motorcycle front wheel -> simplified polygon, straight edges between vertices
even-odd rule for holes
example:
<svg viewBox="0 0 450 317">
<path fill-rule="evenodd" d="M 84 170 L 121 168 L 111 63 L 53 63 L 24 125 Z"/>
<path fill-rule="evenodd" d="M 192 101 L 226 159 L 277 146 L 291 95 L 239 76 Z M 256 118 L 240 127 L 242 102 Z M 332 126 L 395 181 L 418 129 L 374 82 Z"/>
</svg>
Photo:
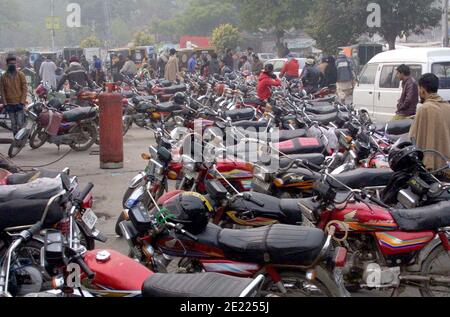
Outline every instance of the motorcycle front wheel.
<svg viewBox="0 0 450 317">
<path fill-rule="evenodd" d="M 32 134 L 30 138 L 29 144 L 32 149 L 37 149 L 43 146 L 47 141 L 48 136 L 47 135 L 43 130 L 43 128 L 37 128 Z"/>
<path fill-rule="evenodd" d="M 441 277 L 448 278 L 450 275 L 450 253 L 440 246 L 430 254 L 424 262 L 421 276 L 430 276 L 438 278 Z M 421 286 L 420 291 L 423 297 L 450 297 L 450 283 L 445 284 L 441 283 L 426 282 Z"/>
</svg>

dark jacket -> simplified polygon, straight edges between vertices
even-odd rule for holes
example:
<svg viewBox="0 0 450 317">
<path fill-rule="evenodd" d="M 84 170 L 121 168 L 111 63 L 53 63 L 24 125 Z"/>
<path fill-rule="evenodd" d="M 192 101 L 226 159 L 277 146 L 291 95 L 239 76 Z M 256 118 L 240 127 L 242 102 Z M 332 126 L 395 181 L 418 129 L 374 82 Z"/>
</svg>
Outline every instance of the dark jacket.
<svg viewBox="0 0 450 317">
<path fill-rule="evenodd" d="M 68 80 L 71 88 L 77 90 L 78 90 L 77 84 L 83 87 L 89 86 L 91 89 L 93 86 L 92 82 L 90 79 L 87 72 L 80 63 L 71 63 L 69 67 L 66 71 L 64 75 L 61 79 L 56 90 L 60 90 L 63 86 L 67 79 Z"/>
<path fill-rule="evenodd" d="M 220 73 L 220 69 L 219 62 L 218 60 L 213 58 L 213 59 L 210 60 L 209 67 L 209 75 L 221 74 Z"/>
<path fill-rule="evenodd" d="M 354 77 L 353 74 L 353 70 L 351 61 L 344 55 L 339 55 L 336 61 L 337 75 L 337 82 L 348 82 L 353 81 Z"/>
<path fill-rule="evenodd" d="M 223 61 L 224 60 L 225 65 L 229 67 L 230 69 L 234 69 L 234 61 L 232 55 L 228 54 L 224 57 Z"/>
<path fill-rule="evenodd" d="M 302 74 L 301 78 L 304 86 L 318 88 L 318 87 L 320 83 L 321 74 L 317 66 L 306 66 L 303 71 Z"/>
<path fill-rule="evenodd" d="M 403 91 L 397 107 L 397 114 L 404 116 L 412 116 L 416 115 L 418 102 L 419 102 L 419 95 L 418 86 L 414 78 L 410 77 L 402 83 Z"/>
</svg>

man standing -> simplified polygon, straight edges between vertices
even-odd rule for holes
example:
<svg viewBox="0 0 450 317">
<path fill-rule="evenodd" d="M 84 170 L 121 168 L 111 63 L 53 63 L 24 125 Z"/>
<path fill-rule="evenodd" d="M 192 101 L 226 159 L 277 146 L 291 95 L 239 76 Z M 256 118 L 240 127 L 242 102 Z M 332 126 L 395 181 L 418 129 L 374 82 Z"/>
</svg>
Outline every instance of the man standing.
<svg viewBox="0 0 450 317">
<path fill-rule="evenodd" d="M 70 65 L 61 79 L 58 85 L 57 90 L 61 90 L 66 81 L 69 81 L 70 88 L 76 91 L 78 91 L 83 88 L 87 86 L 93 89 L 93 84 L 89 77 L 87 72 L 80 63 L 78 57 L 72 56 L 70 60 Z"/>
<path fill-rule="evenodd" d="M 178 59 L 176 55 L 176 50 L 171 48 L 170 52 L 170 56 L 168 61 L 165 67 L 165 79 L 169 81 L 174 82 L 176 81 L 179 73 L 179 66 Z"/>
<path fill-rule="evenodd" d="M 417 84 L 415 80 L 411 75 L 411 71 L 409 66 L 403 64 L 398 67 L 396 76 L 402 83 L 403 90 L 401 97 L 398 102 L 396 115 L 393 119 L 393 121 L 406 119 L 415 115 L 417 110 L 417 106 L 419 99 L 419 95 L 418 88 Z"/>
<path fill-rule="evenodd" d="M 241 72 L 248 74 L 246 75 L 251 75 L 253 70 L 252 64 L 249 62 L 247 56 L 243 55 L 241 58 L 242 66 L 240 70 L 241 70 Z"/>
<path fill-rule="evenodd" d="M 224 60 L 225 64 L 229 69 L 234 70 L 234 64 L 233 53 L 231 49 L 227 49 L 226 54 L 223 60 Z"/>
<path fill-rule="evenodd" d="M 55 89 L 57 88 L 56 73 L 57 68 L 56 64 L 52 61 L 50 56 L 47 56 L 46 60 L 42 63 L 39 71 L 39 75 L 41 78 L 44 84 L 48 83 L 51 87 L 51 88 Z"/>
<path fill-rule="evenodd" d="M 6 111 L 9 115 L 14 136 L 18 133 L 25 123 L 24 107 L 27 102 L 27 84 L 25 76 L 22 72 L 17 70 L 17 61 L 16 57 L 11 55 L 7 59 L 7 71 L 0 78 L 0 94 L 2 103 L 6 105 Z"/>
<path fill-rule="evenodd" d="M 193 53 L 191 57 L 188 62 L 188 73 L 193 74 L 195 74 L 197 67 L 197 53 Z"/>
<path fill-rule="evenodd" d="M 227 66 L 225 60 L 221 59 L 223 60 L 220 60 L 219 64 L 220 70 L 220 74 L 221 76 L 225 76 L 227 74 L 232 73 L 232 69 Z"/>
<path fill-rule="evenodd" d="M 354 79 L 354 75 L 351 63 L 350 61 L 342 51 L 338 57 L 336 61 L 337 73 L 337 93 L 339 98 L 342 103 L 345 103 L 348 97 L 352 96 L 353 92 L 354 85 L 353 83 Z"/>
<path fill-rule="evenodd" d="M 214 51 L 211 55 L 211 59 L 209 63 L 209 75 L 212 76 L 217 75 L 215 74 L 220 74 L 220 68 L 218 58 L 218 56 Z"/>
<path fill-rule="evenodd" d="M 300 66 L 298 62 L 291 53 L 287 56 L 288 60 L 284 65 L 281 71 L 280 76 L 281 78 L 285 77 L 289 81 L 299 78 L 299 74 Z"/>
<path fill-rule="evenodd" d="M 124 65 L 120 71 L 120 73 L 132 78 L 137 74 L 138 70 L 136 65 L 129 55 L 127 56 L 126 57 L 126 61 Z"/>
<path fill-rule="evenodd" d="M 440 85 L 439 78 L 433 74 L 424 74 L 419 81 L 419 94 L 423 105 L 418 109 L 416 117 L 411 129 L 410 134 L 411 138 L 415 139 L 417 147 L 421 149 L 435 150 L 441 153 L 450 159 L 450 104 L 437 94 Z M 431 170 L 437 170 L 446 165 L 438 155 L 426 154 L 424 162 L 427 168 Z M 446 181 L 450 181 L 450 171 L 446 169 L 441 176 Z"/>
<path fill-rule="evenodd" d="M 254 54 L 253 59 L 254 60 L 253 67 L 252 71 L 255 76 L 259 76 L 264 69 L 264 64 L 259 58 L 257 54 Z"/>
<path fill-rule="evenodd" d="M 81 57 L 80 62 L 84 69 L 88 72 L 89 72 L 89 62 L 87 60 L 85 55 L 81 55 Z"/>
<path fill-rule="evenodd" d="M 312 94 L 318 91 L 319 89 L 320 79 L 321 77 L 320 72 L 318 68 L 315 63 L 316 63 L 314 57 L 308 57 L 306 61 L 306 65 L 302 73 L 301 78 L 304 88 L 307 94 Z"/>
</svg>

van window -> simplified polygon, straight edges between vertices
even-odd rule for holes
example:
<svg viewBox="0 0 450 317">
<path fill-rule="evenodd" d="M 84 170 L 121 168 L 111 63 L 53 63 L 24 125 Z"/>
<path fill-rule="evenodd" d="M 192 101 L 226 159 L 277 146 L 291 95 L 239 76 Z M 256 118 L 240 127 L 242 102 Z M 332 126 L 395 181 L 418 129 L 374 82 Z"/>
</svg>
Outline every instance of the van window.
<svg viewBox="0 0 450 317">
<path fill-rule="evenodd" d="M 368 64 L 364 69 L 361 74 L 359 81 L 359 84 L 362 85 L 373 85 L 375 84 L 376 74 L 377 74 L 378 64 Z"/>
<path fill-rule="evenodd" d="M 380 83 L 379 87 L 382 88 L 389 88 L 393 89 L 401 87 L 400 86 L 400 82 L 397 77 L 396 74 L 396 69 L 401 65 L 386 65 L 388 66 L 383 66 L 383 67 L 380 78 Z M 411 76 L 417 81 L 418 81 L 422 74 L 422 66 L 420 65 L 407 65 L 410 67 L 411 71 Z"/>
<path fill-rule="evenodd" d="M 440 80 L 440 89 L 450 89 L 450 62 L 443 62 L 441 63 L 434 63 L 432 66 L 432 73 L 436 75 Z"/>
</svg>

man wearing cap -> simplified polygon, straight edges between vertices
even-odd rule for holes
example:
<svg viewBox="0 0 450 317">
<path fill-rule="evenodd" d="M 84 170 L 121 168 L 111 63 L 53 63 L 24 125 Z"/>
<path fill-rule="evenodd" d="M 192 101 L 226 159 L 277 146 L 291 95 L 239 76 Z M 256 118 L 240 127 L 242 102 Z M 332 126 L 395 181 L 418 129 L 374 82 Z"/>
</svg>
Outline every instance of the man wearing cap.
<svg viewBox="0 0 450 317">
<path fill-rule="evenodd" d="M 6 58 L 7 66 L 7 70 L 0 78 L 0 103 L 6 104 L 6 111 L 10 117 L 13 134 L 16 135 L 23 126 L 25 122 L 24 106 L 27 102 L 27 83 L 25 75 L 20 71 L 17 70 L 17 60 L 15 56 L 11 55 Z"/>
<path fill-rule="evenodd" d="M 345 52 L 341 51 L 336 61 L 337 73 L 337 93 L 339 98 L 342 103 L 345 103 L 348 97 L 352 96 L 354 85 L 353 83 L 354 79 L 354 74 L 351 62 L 344 53 Z"/>
<path fill-rule="evenodd" d="M 287 57 L 289 59 L 288 60 L 283 67 L 280 74 L 280 78 L 284 77 L 289 81 L 299 78 L 299 74 L 300 66 L 297 59 L 295 59 L 293 54 L 289 53 Z"/>
<path fill-rule="evenodd" d="M 306 65 L 302 73 L 301 77 L 304 88 L 307 94 L 312 94 L 318 91 L 321 77 L 320 72 L 317 66 L 316 66 L 314 57 L 308 57 L 306 61 Z"/>
<path fill-rule="evenodd" d="M 80 60 L 75 56 L 70 57 L 70 63 L 69 67 L 61 79 L 58 85 L 57 90 L 61 90 L 66 81 L 69 81 L 70 88 L 74 90 L 78 91 L 82 88 L 88 86 L 93 89 L 93 84 L 89 77 L 87 72 L 84 68 L 80 63 Z"/>
</svg>

